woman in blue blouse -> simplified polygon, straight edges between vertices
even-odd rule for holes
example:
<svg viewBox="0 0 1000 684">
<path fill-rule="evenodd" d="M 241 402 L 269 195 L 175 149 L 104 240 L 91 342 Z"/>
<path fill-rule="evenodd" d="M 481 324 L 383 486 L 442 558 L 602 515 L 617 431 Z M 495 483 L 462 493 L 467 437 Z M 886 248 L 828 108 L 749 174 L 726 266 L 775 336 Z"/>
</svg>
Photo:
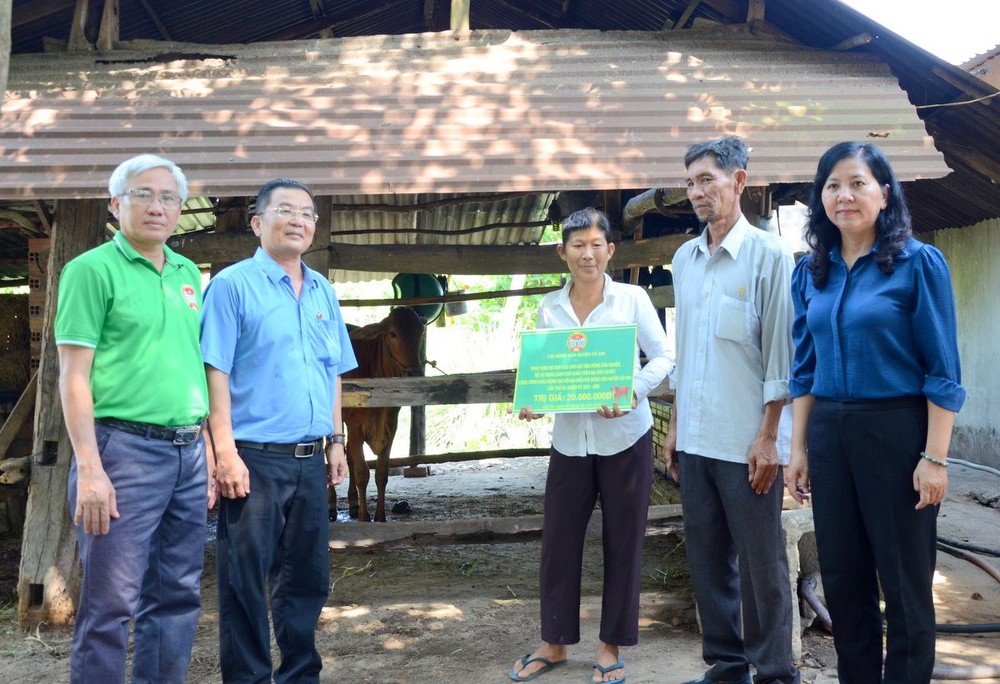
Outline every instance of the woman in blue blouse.
<svg viewBox="0 0 1000 684">
<path fill-rule="evenodd" d="M 949 269 L 940 251 L 913 238 L 904 193 L 881 149 L 869 144 L 846 142 L 831 147 L 820 160 L 809 202 L 810 218 L 805 237 L 814 251 L 798 263 L 793 275 L 795 354 L 790 385 L 794 413 L 791 462 L 784 472 L 789 493 L 800 502 L 811 490 L 821 573 L 833 627 L 841 683 L 929 683 L 934 664 L 935 624 L 932 588 L 936 548 L 936 516 L 947 487 L 947 459 L 954 417 L 964 402 L 956 337 L 956 321 Z M 886 652 L 883 666 L 879 583 L 885 596 Z"/>
</svg>

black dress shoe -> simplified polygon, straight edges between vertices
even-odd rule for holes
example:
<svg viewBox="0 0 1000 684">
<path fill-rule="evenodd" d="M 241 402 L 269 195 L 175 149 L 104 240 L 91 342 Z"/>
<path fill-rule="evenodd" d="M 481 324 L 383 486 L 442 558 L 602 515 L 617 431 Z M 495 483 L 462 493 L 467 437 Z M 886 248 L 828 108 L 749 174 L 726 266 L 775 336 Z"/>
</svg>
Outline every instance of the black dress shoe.
<svg viewBox="0 0 1000 684">
<path fill-rule="evenodd" d="M 752 684 L 752 679 L 749 673 L 745 673 L 742 677 L 735 679 L 718 680 L 709 678 L 707 674 L 698 679 L 685 682 L 683 684 Z"/>
</svg>

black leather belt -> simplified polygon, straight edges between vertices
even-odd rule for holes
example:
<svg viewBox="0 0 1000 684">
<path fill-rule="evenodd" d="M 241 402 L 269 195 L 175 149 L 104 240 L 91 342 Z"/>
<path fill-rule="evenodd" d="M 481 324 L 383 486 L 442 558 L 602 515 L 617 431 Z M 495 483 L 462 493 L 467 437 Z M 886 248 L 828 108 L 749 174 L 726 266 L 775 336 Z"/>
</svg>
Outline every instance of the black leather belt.
<svg viewBox="0 0 1000 684">
<path fill-rule="evenodd" d="M 101 419 L 94 421 L 107 428 L 145 437 L 147 439 L 153 439 L 170 441 L 177 446 L 186 446 L 196 441 L 200 433 L 201 428 L 200 424 L 184 426 L 162 426 L 144 423 L 114 419 Z"/>
<path fill-rule="evenodd" d="M 284 444 L 282 443 L 260 443 L 240 440 L 236 440 L 235 444 L 237 448 L 242 448 L 293 455 L 297 458 L 306 458 L 318 453 L 322 453 L 322 441 L 318 440 L 310 442 Z"/>
</svg>

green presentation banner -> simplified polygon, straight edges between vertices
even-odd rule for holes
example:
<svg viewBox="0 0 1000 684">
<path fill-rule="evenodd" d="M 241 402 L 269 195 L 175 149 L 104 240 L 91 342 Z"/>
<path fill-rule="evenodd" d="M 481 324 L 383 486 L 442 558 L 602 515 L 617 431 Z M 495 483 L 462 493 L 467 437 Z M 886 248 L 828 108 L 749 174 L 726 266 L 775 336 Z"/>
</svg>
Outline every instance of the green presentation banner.
<svg viewBox="0 0 1000 684">
<path fill-rule="evenodd" d="M 609 409 L 616 400 L 622 410 L 631 410 L 637 327 L 633 325 L 566 329 L 547 329 L 522 332 L 520 354 L 516 377 L 513 406 L 515 414 L 523 407 L 530 407 L 534 413 L 557 412 L 593 412 L 605 404 Z"/>
</svg>

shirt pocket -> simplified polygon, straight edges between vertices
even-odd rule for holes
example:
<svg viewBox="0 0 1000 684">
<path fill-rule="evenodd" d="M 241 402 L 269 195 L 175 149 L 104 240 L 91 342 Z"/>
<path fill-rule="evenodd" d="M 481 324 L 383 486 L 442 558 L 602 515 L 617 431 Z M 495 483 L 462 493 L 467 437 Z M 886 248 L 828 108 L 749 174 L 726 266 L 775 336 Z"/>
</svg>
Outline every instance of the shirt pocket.
<svg viewBox="0 0 1000 684">
<path fill-rule="evenodd" d="M 715 333 L 718 338 L 735 342 L 742 345 L 753 345 L 758 336 L 759 332 L 759 320 L 755 309 L 751 303 L 725 295 L 721 295 L 719 310 Z"/>
<path fill-rule="evenodd" d="M 335 367 L 339 365 L 341 354 L 339 331 L 339 323 L 333 320 L 319 319 L 314 327 L 313 346 L 317 359 L 326 367 Z"/>
</svg>

